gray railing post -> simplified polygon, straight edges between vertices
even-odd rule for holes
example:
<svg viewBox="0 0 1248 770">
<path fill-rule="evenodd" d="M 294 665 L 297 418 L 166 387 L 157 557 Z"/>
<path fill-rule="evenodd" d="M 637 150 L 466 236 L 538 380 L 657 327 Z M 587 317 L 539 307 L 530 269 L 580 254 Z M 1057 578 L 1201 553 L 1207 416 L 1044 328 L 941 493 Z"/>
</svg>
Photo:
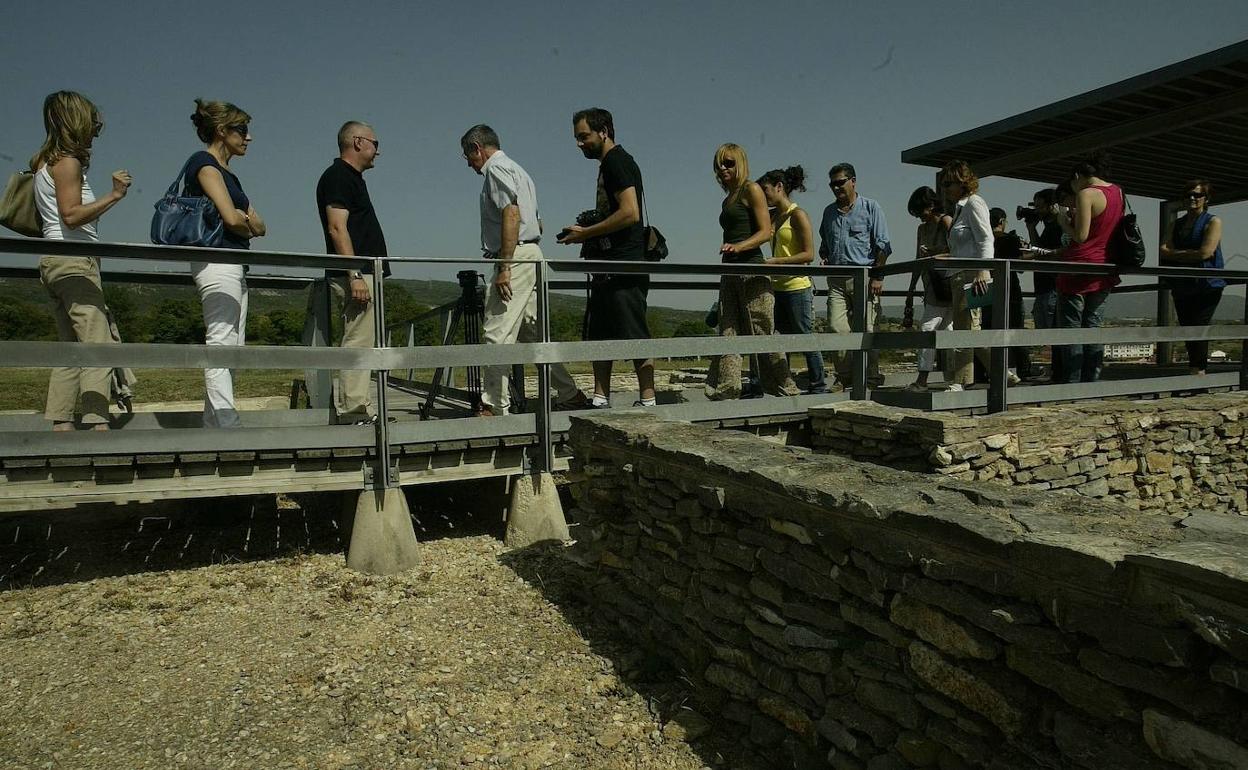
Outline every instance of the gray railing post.
<svg viewBox="0 0 1248 770">
<path fill-rule="evenodd" d="M 869 302 L 869 268 L 863 267 L 855 273 L 852 280 L 853 292 L 853 306 L 851 310 L 851 329 L 855 332 L 862 333 L 867 331 L 867 310 Z M 867 384 L 869 352 L 861 345 L 851 353 L 851 398 L 855 400 L 865 400 L 867 396 Z"/>
<path fill-rule="evenodd" d="M 1009 348 L 1004 345 L 995 345 L 990 348 L 989 365 L 989 387 L 987 395 L 987 412 L 991 414 L 1006 411 L 1008 404 L 1007 390 L 1008 384 Z M 993 278 L 992 303 L 989 307 L 990 328 L 994 330 L 1004 330 L 1009 328 L 1009 310 L 1011 298 L 1011 281 L 1010 260 L 996 260 L 991 270 Z"/>
<path fill-rule="evenodd" d="M 1173 314 L 1171 306 L 1171 291 L 1167 288 L 1159 286 L 1156 296 L 1156 327 L 1169 327 L 1173 319 Z M 1156 243 L 1161 244 L 1164 238 L 1167 227 L 1174 217 L 1174 208 L 1172 202 L 1162 200 L 1159 204 L 1158 235 Z M 1172 342 L 1158 342 L 1156 349 L 1156 366 L 1160 368 L 1169 366 L 1172 361 Z M 1160 257 L 1158 263 L 1160 267 Z"/>
<path fill-rule="evenodd" d="M 415 321 L 409 322 L 408 329 L 407 347 L 411 348 L 416 346 L 414 338 L 415 336 Z M 409 367 L 407 375 L 407 380 L 410 382 L 414 380 L 414 367 Z"/>
<path fill-rule="evenodd" d="M 538 461 L 540 465 L 536 470 L 544 472 L 552 472 L 554 465 L 554 453 L 551 430 L 550 371 L 550 365 L 546 363 L 537 363 L 538 387 L 536 417 L 536 427 L 539 444 Z M 550 342 L 549 291 L 547 268 L 544 257 L 534 263 L 537 274 L 537 317 L 541 342 L 545 343 Z M 519 383 L 523 392 L 523 378 Z"/>
<path fill-rule="evenodd" d="M 383 369 L 375 370 L 377 385 L 377 391 L 375 431 L 377 463 L 373 476 L 372 489 L 386 489 L 398 485 L 397 473 L 391 466 L 388 433 L 388 420 L 387 385 L 388 371 Z M 373 262 L 374 287 L 372 300 L 373 304 L 375 337 L 374 352 L 379 351 L 386 336 L 385 326 L 384 281 L 385 264 L 383 259 L 375 258 Z"/>
<path fill-rule="evenodd" d="M 1241 358 L 1239 380 L 1240 390 L 1248 390 L 1248 337 L 1241 339 Z M 1243 316 L 1244 326 L 1248 330 L 1248 291 L 1246 291 Z"/>
<path fill-rule="evenodd" d="M 321 347 L 329 347 L 331 337 L 330 314 L 331 301 L 328 280 L 323 277 L 313 281 L 309 288 L 302 342 L 304 346 Z M 305 374 L 305 384 L 310 408 L 329 408 L 332 401 L 332 371 L 323 369 L 306 369 Z"/>
</svg>

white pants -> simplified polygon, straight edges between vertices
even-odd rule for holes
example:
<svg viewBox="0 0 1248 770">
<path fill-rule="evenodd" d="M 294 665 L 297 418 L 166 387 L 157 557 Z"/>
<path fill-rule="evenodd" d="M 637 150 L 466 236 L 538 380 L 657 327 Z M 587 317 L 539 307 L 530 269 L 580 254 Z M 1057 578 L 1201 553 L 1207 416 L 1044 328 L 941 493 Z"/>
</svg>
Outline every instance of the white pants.
<svg viewBox="0 0 1248 770">
<path fill-rule="evenodd" d="M 245 342 L 245 330 L 248 298 L 244 269 L 242 265 L 191 263 L 192 275 L 201 298 L 206 334 L 206 344 L 212 346 L 242 346 Z M 205 369 L 206 394 L 204 406 L 203 423 L 205 427 L 237 427 L 241 425 L 235 404 L 231 369 L 222 368 Z"/>
<path fill-rule="evenodd" d="M 933 305 L 925 302 L 919 330 L 924 332 L 953 329 L 953 320 L 950 306 Z M 921 372 L 930 372 L 936 369 L 936 349 L 919 349 L 917 356 L 917 369 Z"/>
<path fill-rule="evenodd" d="M 510 277 L 511 299 L 504 301 L 492 281 L 501 267 L 496 265 L 487 285 L 485 302 L 484 339 L 487 344 L 509 344 L 517 342 L 539 342 L 540 338 L 537 323 L 537 267 L 529 264 L 512 264 Z M 511 365 L 486 366 L 483 376 L 484 392 L 482 402 L 497 415 L 507 414 L 511 401 L 509 386 Z M 550 379 L 556 390 L 560 403 L 576 396 L 578 389 L 564 364 L 551 364 Z M 516 249 L 513 259 L 537 262 L 544 258 L 538 244 L 520 244 Z M 549 394 L 539 394 L 539 398 L 547 398 Z"/>
</svg>

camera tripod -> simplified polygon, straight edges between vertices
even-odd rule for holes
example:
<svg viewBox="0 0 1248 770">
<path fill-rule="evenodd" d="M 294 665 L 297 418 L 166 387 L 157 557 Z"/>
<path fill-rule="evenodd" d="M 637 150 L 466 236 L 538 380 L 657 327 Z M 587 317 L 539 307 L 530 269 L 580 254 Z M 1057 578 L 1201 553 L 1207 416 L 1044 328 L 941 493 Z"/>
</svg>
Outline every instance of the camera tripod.
<svg viewBox="0 0 1248 770">
<path fill-rule="evenodd" d="M 484 276 L 473 270 L 464 270 L 456 273 L 461 292 L 452 309 L 450 320 L 443 332 L 441 344 L 448 345 L 453 344 L 457 334 L 462 332 L 463 344 L 481 344 L 484 321 L 485 303 Z M 428 393 L 420 410 L 421 420 L 427 420 L 448 374 L 447 367 L 437 367 L 434 372 Z M 512 366 L 512 375 L 509 386 L 514 410 L 524 411 L 526 406 L 523 365 L 517 364 Z M 481 366 L 466 367 L 466 389 L 471 395 L 470 409 L 476 410 L 480 405 L 483 386 Z"/>
</svg>

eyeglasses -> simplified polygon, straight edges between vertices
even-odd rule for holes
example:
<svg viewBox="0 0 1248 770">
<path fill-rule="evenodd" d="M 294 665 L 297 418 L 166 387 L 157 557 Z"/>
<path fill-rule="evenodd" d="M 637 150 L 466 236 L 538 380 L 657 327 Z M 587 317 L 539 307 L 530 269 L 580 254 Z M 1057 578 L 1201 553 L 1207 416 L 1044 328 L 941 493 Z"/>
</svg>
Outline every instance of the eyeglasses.
<svg viewBox="0 0 1248 770">
<path fill-rule="evenodd" d="M 1200 200 L 1205 198 L 1206 194 L 1203 192 L 1197 192 L 1196 191 L 1187 193 L 1187 198 L 1194 200 Z"/>
<path fill-rule="evenodd" d="M 720 160 L 716 164 L 719 168 L 726 169 L 732 169 L 736 167 L 736 163 L 735 159 L 729 158 L 724 158 Z"/>
<path fill-rule="evenodd" d="M 376 151 L 380 152 L 379 151 L 379 141 L 375 139 L 367 137 L 357 135 L 352 137 L 355 139 L 360 139 L 372 143 Z"/>
<path fill-rule="evenodd" d="M 855 177 L 847 177 L 845 178 L 829 180 L 829 186 L 833 189 L 840 189 L 846 185 L 846 184 L 855 179 Z"/>
</svg>

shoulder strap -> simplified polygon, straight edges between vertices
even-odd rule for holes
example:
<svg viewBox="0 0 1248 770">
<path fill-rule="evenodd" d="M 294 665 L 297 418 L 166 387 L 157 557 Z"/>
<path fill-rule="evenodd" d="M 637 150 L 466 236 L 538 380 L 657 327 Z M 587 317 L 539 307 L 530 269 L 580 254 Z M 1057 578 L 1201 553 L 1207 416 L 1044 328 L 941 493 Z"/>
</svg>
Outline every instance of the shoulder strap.
<svg viewBox="0 0 1248 770">
<path fill-rule="evenodd" d="M 177 197 L 177 192 L 179 184 L 181 183 L 191 162 L 191 159 L 195 156 L 191 155 L 187 160 L 177 176 L 166 192 L 166 197 Z"/>
</svg>

